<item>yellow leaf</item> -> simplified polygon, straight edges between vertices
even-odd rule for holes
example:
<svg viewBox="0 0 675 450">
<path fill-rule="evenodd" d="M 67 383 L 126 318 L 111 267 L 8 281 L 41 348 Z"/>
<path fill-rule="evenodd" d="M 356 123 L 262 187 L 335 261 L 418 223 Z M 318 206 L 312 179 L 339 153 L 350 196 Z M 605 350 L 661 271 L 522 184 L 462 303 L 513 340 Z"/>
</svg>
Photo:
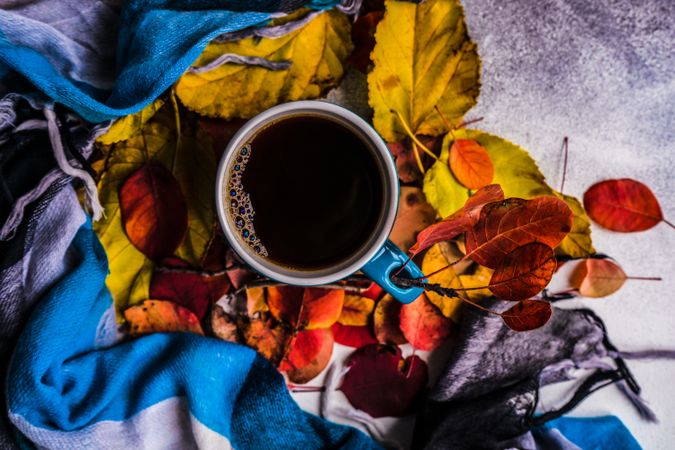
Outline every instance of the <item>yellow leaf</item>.
<svg viewBox="0 0 675 450">
<path fill-rule="evenodd" d="M 184 105 L 202 115 L 220 117 L 225 119 L 238 118 L 249 118 L 266 109 L 279 103 L 319 97 L 327 88 L 335 86 L 344 73 L 343 63 L 351 51 L 350 22 L 344 14 L 335 9 L 320 14 L 303 27 L 278 38 L 247 38 L 240 41 L 209 44 L 194 65 L 198 68 L 205 66 L 225 54 L 234 54 L 250 57 L 257 57 L 276 62 L 290 61 L 290 67 L 283 70 L 272 70 L 258 66 L 227 63 L 202 73 L 187 72 L 176 82 L 176 93 Z"/>
<path fill-rule="evenodd" d="M 375 303 L 373 299 L 357 295 L 345 294 L 344 300 L 340 316 L 337 321 L 342 325 L 355 326 L 363 326 L 368 325 L 370 316 L 373 311 Z"/>
<path fill-rule="evenodd" d="M 147 121 L 151 119 L 159 109 L 163 106 L 164 102 L 163 98 L 157 98 L 156 100 L 137 113 L 125 116 L 118 119 L 112 124 L 105 134 L 98 137 L 96 142 L 103 145 L 107 145 L 126 140 L 139 133 Z"/>
<path fill-rule="evenodd" d="M 422 271 L 426 274 L 430 274 L 446 266 L 451 262 L 457 259 L 447 243 L 439 243 L 431 247 L 425 255 L 422 264 Z M 450 318 L 456 322 L 459 322 L 460 307 L 462 303 L 461 299 L 446 297 L 428 290 L 426 293 L 428 300 L 435 305 L 445 317 Z M 441 272 L 428 278 L 428 283 L 438 284 L 443 287 L 457 289 L 462 287 L 457 274 L 453 267 L 449 267 Z"/>
<path fill-rule="evenodd" d="M 405 1 L 386 0 L 386 13 L 378 25 L 375 36 L 376 42 L 372 55 L 374 68 L 368 76 L 369 102 L 374 110 L 373 124 L 384 139 L 391 142 L 403 140 L 406 133 L 396 113 L 400 113 L 414 134 L 439 135 L 449 130 L 434 108 L 435 105 L 452 124 L 457 125 L 466 112 L 476 104 L 479 91 L 480 62 L 475 45 L 468 36 L 462 7 L 458 0 L 425 0 L 418 4 Z"/>
<path fill-rule="evenodd" d="M 477 267 L 471 272 L 464 273 L 459 275 L 459 281 L 463 288 L 472 288 L 485 286 L 489 286 L 493 270 L 476 264 Z M 466 291 L 462 293 L 463 296 L 473 301 L 479 300 L 485 298 L 494 296 L 489 289 L 476 290 Z"/>
<path fill-rule="evenodd" d="M 125 141 L 115 144 L 108 149 L 99 182 L 99 196 L 105 211 L 105 217 L 93 226 L 108 256 L 110 271 L 106 283 L 118 308 L 124 308 L 148 298 L 150 280 L 154 264 L 127 239 L 122 222 L 118 193 L 120 187 L 129 176 L 148 162 L 159 163 L 171 171 L 179 184 L 188 206 L 188 230 L 183 241 L 176 251 L 176 255 L 195 267 L 199 265 L 213 230 L 214 216 L 213 206 L 214 198 L 215 157 L 209 144 L 199 131 L 195 134 L 189 127 L 184 127 L 179 141 L 176 133 L 172 107 L 166 106 L 142 128 L 142 132 Z"/>
<path fill-rule="evenodd" d="M 449 149 L 455 139 L 473 139 L 486 150 L 494 166 L 494 176 L 492 182 L 501 186 L 507 198 L 514 197 L 529 199 L 544 195 L 561 195 L 548 186 L 536 163 L 525 150 L 506 140 L 479 130 L 459 129 L 452 134 L 445 137 L 439 159 L 429 170 L 425 176 L 423 189 L 428 202 L 436 209 L 441 217 L 445 217 L 462 207 L 470 195 L 469 191 L 454 178 L 448 166 Z M 593 252 L 588 219 L 577 199 L 569 196 L 562 196 L 574 213 L 573 229 L 556 250 L 557 254 L 576 257 L 586 255 Z"/>
</svg>

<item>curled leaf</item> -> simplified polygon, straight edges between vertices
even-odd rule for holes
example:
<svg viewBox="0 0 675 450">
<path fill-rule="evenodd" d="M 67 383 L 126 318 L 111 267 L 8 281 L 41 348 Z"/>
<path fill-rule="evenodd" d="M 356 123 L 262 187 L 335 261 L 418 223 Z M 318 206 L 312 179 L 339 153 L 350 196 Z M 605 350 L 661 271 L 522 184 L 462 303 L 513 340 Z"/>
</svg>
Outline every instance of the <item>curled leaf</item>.
<svg viewBox="0 0 675 450">
<path fill-rule="evenodd" d="M 527 201 L 522 199 L 512 198 L 486 205 L 482 210 L 480 217 L 474 228 L 466 233 L 465 238 L 467 255 L 481 265 L 492 268 L 496 268 L 505 256 L 519 246 L 532 242 L 540 242 L 552 248 L 556 247 L 565 237 L 571 229 L 573 217 L 572 212 L 565 202 L 553 196 L 543 196 Z"/>
<path fill-rule="evenodd" d="M 609 259 L 587 259 L 580 262 L 574 269 L 570 277 L 571 285 L 578 290 L 581 295 L 587 297 L 596 298 L 609 296 L 617 291 L 622 287 L 628 277 L 623 270 L 616 263 Z"/>
<path fill-rule="evenodd" d="M 428 381 L 428 371 L 426 363 L 416 355 L 403 359 L 401 351 L 398 347 L 387 346 L 379 345 L 366 345 L 350 354 L 345 363 L 348 369 L 338 389 L 344 393 L 352 406 L 366 412 L 375 418 L 389 416 L 400 417 L 413 412 L 415 402 L 419 399 Z"/>
<path fill-rule="evenodd" d="M 557 267 L 557 263 L 552 249 L 544 244 L 533 242 L 516 248 L 504 257 L 496 268 L 491 278 L 489 288 L 499 299 L 514 301 L 523 300 L 533 296 L 542 291 L 549 283 Z"/>
<path fill-rule="evenodd" d="M 445 341 L 452 331 L 453 323 L 451 320 L 445 317 L 432 305 L 424 294 L 412 302 L 402 306 L 400 315 L 401 329 L 408 342 L 415 348 L 421 350 L 433 350 L 438 347 Z"/>
<path fill-rule="evenodd" d="M 470 189 L 479 189 L 491 183 L 494 175 L 494 167 L 486 150 L 474 140 L 462 139 L 455 139 L 450 149 L 449 162 L 453 174 L 462 185 Z"/>
<path fill-rule="evenodd" d="M 407 341 L 400 328 L 400 313 L 402 306 L 400 302 L 394 299 L 391 295 L 387 294 L 378 301 L 375 308 L 373 318 L 373 324 L 375 336 L 378 342 L 384 344 L 398 345 L 405 344 Z"/>
<path fill-rule="evenodd" d="M 552 309 L 550 303 L 540 300 L 524 300 L 519 302 L 501 314 L 504 323 L 512 330 L 520 332 L 533 330 L 544 326 L 548 321 L 552 314 Z"/>
<path fill-rule="evenodd" d="M 662 212 L 658 201 L 650 189 L 644 184 L 638 181 L 630 179 L 616 179 L 612 180 L 605 180 L 590 187 L 584 195 L 584 205 L 590 217 L 601 226 L 614 231 L 625 232 L 643 231 L 653 227 L 663 220 Z"/>
<path fill-rule="evenodd" d="M 127 308 L 124 312 L 124 317 L 128 321 L 130 334 L 135 335 L 146 334 L 156 332 L 189 332 L 199 334 L 204 334 L 198 318 L 190 310 L 170 301 L 156 300 L 146 300 L 140 304 Z"/>
<path fill-rule="evenodd" d="M 475 104 L 478 95 L 480 64 L 475 44 L 469 39 L 461 5 L 457 0 L 427 0 L 418 4 L 404 1 L 386 0 L 384 17 L 378 24 L 375 37 L 376 44 L 372 53 L 374 68 L 368 75 L 369 101 L 374 110 L 373 125 L 388 143 L 400 141 L 408 135 L 397 114 L 402 116 L 413 134 L 438 135 L 448 131 L 446 125 L 433 107 L 438 106 L 444 116 L 454 124 Z"/>
</svg>

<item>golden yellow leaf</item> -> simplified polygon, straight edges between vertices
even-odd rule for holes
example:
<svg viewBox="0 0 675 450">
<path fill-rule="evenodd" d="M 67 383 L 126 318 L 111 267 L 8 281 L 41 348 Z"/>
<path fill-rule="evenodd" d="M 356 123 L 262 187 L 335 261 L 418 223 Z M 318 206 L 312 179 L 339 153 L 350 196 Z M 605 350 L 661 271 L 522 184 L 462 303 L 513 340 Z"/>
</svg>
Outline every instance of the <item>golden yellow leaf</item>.
<svg viewBox="0 0 675 450">
<path fill-rule="evenodd" d="M 108 145 L 126 140 L 139 133 L 147 121 L 151 119 L 155 114 L 164 104 L 163 98 L 158 98 L 137 113 L 125 116 L 115 120 L 106 133 L 97 138 L 96 142 L 103 145 Z"/>
<path fill-rule="evenodd" d="M 179 79 L 175 87 L 178 97 L 185 106 L 203 115 L 227 119 L 234 118 L 249 118 L 266 109 L 279 103 L 319 97 L 328 88 L 336 85 L 344 72 L 343 63 L 351 51 L 350 22 L 344 14 L 335 9 L 318 15 L 303 27 L 278 38 L 247 38 L 240 41 L 209 44 L 193 66 L 198 68 L 206 66 L 224 54 L 234 54 L 249 57 L 257 57 L 276 62 L 290 62 L 290 66 L 283 70 L 272 70 L 260 66 L 226 63 L 201 73 L 187 72 Z"/>
<path fill-rule="evenodd" d="M 171 171 L 179 184 L 188 206 L 188 230 L 184 239 L 176 251 L 176 255 L 195 267 L 199 265 L 213 230 L 214 216 L 214 197 L 215 157 L 207 140 L 203 138 L 200 131 L 195 132 L 184 126 L 179 140 L 177 135 L 171 106 L 166 106 L 142 128 L 142 132 L 127 140 L 111 146 L 101 167 L 99 186 L 99 196 L 105 211 L 105 217 L 93 226 L 108 256 L 110 271 L 106 283 L 118 308 L 124 308 L 148 298 L 150 279 L 154 264 L 128 240 L 123 227 L 119 202 L 119 188 L 129 176 L 148 162 L 159 163 Z"/>
<path fill-rule="evenodd" d="M 567 202 L 574 214 L 574 222 L 571 232 L 556 249 L 557 254 L 576 257 L 586 255 L 594 251 L 592 245 L 590 234 L 590 225 L 587 217 L 577 199 L 569 196 L 562 196 L 546 184 L 545 178 L 532 158 L 525 150 L 504 139 L 479 130 L 459 129 L 454 132 L 454 137 L 450 134 L 445 137 L 439 159 L 427 172 L 425 176 L 423 189 L 428 202 L 438 211 L 441 217 L 445 217 L 462 207 L 470 195 L 469 191 L 454 178 L 447 163 L 449 150 L 455 139 L 473 139 L 486 150 L 494 166 L 493 183 L 501 186 L 506 197 L 516 197 L 528 199 L 544 195 L 557 195 Z"/>
<path fill-rule="evenodd" d="M 341 325 L 356 326 L 363 326 L 368 325 L 370 317 L 374 309 L 375 304 L 374 300 L 369 298 L 358 295 L 346 294 L 344 297 L 344 301 L 340 315 L 337 320 Z"/>
<path fill-rule="evenodd" d="M 422 271 L 426 274 L 430 274 L 446 266 L 455 260 L 454 253 L 449 252 L 449 245 L 446 243 L 438 243 L 431 247 L 425 255 L 422 264 Z M 426 294 L 430 302 L 436 306 L 445 317 L 452 319 L 456 322 L 459 322 L 460 307 L 462 303 L 461 299 L 446 297 L 431 291 L 427 291 Z M 428 278 L 428 283 L 438 284 L 443 287 L 457 289 L 462 287 L 457 274 L 453 267 L 449 267 L 441 272 Z"/>
<path fill-rule="evenodd" d="M 145 300 L 143 303 L 126 309 L 123 314 L 130 327 L 130 333 L 133 335 L 138 335 L 156 332 L 189 332 L 202 335 L 204 334 L 199 320 L 193 312 L 186 308 L 173 302 L 161 300 Z"/>
<path fill-rule="evenodd" d="M 462 7 L 458 0 L 426 0 L 418 4 L 405 1 L 387 0 L 385 15 L 378 25 L 375 36 L 376 42 L 372 55 L 374 68 L 368 76 L 369 102 L 374 110 L 373 126 L 389 142 L 401 141 L 407 135 L 396 113 L 400 113 L 414 134 L 439 135 L 449 130 L 434 108 L 435 105 L 452 124 L 457 125 L 466 112 L 476 103 L 479 91 L 480 62 L 475 45 L 468 36 Z"/>
<path fill-rule="evenodd" d="M 459 282 L 463 288 L 471 288 L 487 286 L 490 284 L 490 280 L 492 276 L 493 270 L 476 264 L 475 268 L 470 268 L 464 273 L 459 275 Z M 461 293 L 464 297 L 474 301 L 494 296 L 489 289 L 481 289 L 479 290 L 472 290 Z"/>
</svg>

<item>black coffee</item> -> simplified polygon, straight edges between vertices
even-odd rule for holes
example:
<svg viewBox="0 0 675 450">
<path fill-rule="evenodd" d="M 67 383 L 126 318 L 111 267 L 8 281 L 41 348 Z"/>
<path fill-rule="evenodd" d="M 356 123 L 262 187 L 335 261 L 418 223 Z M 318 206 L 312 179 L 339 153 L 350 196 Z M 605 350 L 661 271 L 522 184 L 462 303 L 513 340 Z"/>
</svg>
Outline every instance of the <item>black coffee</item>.
<svg viewBox="0 0 675 450">
<path fill-rule="evenodd" d="M 240 235 L 259 254 L 283 266 L 302 269 L 317 269 L 333 265 L 350 257 L 369 240 L 383 211 L 383 178 L 374 154 L 364 141 L 343 125 L 329 119 L 317 116 L 297 115 L 280 119 L 259 131 L 246 145 L 242 146 L 230 167 L 230 179 L 226 192 L 231 216 Z"/>
</svg>

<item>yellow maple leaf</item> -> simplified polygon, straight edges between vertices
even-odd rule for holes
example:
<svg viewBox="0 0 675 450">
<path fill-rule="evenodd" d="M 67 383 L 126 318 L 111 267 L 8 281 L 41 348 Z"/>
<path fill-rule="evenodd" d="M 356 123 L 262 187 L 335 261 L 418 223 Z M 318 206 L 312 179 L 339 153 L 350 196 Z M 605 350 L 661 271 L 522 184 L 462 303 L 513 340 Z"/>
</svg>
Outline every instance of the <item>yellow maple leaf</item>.
<svg viewBox="0 0 675 450">
<path fill-rule="evenodd" d="M 375 36 L 376 44 L 371 56 L 375 67 L 368 76 L 369 101 L 374 110 L 373 124 L 386 141 L 401 141 L 407 134 L 398 116 L 400 113 L 414 134 L 439 135 L 449 130 L 434 107 L 438 106 L 442 114 L 452 123 L 456 125 L 470 108 L 476 104 L 479 91 L 480 62 L 475 45 L 468 36 L 462 7 L 458 0 L 426 0 L 418 4 L 405 1 L 386 0 L 386 13 L 378 25 Z"/>
<path fill-rule="evenodd" d="M 142 110 L 137 113 L 128 115 L 120 118 L 113 122 L 109 129 L 102 135 L 97 138 L 96 142 L 103 145 L 107 145 L 126 140 L 139 133 L 147 121 L 151 119 L 164 104 L 164 99 L 158 98 Z"/>
<path fill-rule="evenodd" d="M 105 211 L 105 217 L 93 226 L 108 256 L 110 271 L 106 283 L 119 309 L 148 299 L 150 281 L 154 263 L 136 248 L 128 239 L 125 232 L 119 202 L 119 188 L 130 175 L 149 162 L 158 163 L 170 170 L 176 179 L 187 202 L 188 214 L 188 231 L 175 254 L 193 266 L 198 266 L 211 236 L 214 220 L 214 198 L 215 158 L 210 143 L 199 132 L 195 132 L 189 127 L 184 127 L 178 140 L 172 108 L 167 105 L 142 127 L 142 132 L 125 141 L 117 143 L 110 147 L 101 167 L 99 186 L 99 195 Z"/>
<path fill-rule="evenodd" d="M 246 57 L 256 57 L 279 63 L 290 62 L 288 68 L 281 70 L 272 70 L 260 66 L 226 63 L 207 71 L 197 73 L 189 70 L 179 79 L 175 87 L 178 97 L 185 106 L 203 115 L 227 119 L 236 118 L 249 118 L 278 103 L 319 97 L 327 88 L 335 86 L 344 73 L 343 63 L 351 51 L 350 22 L 343 13 L 334 10 L 321 13 L 304 26 L 278 38 L 247 38 L 236 42 L 210 43 L 193 66 L 197 68 L 203 67 L 225 54 L 234 54 Z"/>
<path fill-rule="evenodd" d="M 423 189 L 428 202 L 438 211 L 441 217 L 446 217 L 463 206 L 471 193 L 455 179 L 448 165 L 449 149 L 455 139 L 472 139 L 485 148 L 494 166 L 494 176 L 492 182 L 501 186 L 506 197 L 516 197 L 528 199 L 544 195 L 556 195 L 563 199 L 573 211 L 574 219 L 572 230 L 556 249 L 557 254 L 575 257 L 582 257 L 594 252 L 590 234 L 590 225 L 587 215 L 576 198 L 559 194 L 547 184 L 536 163 L 526 151 L 514 144 L 504 139 L 479 130 L 459 129 L 445 137 L 439 159 L 425 174 Z"/>
</svg>

